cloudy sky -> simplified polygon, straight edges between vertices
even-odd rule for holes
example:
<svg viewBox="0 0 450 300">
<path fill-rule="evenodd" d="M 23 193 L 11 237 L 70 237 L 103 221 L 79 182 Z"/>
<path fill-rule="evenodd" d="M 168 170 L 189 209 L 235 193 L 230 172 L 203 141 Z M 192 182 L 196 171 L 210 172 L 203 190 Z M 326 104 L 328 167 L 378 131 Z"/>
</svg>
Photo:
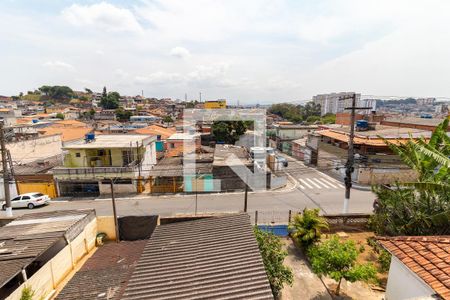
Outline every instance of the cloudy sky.
<svg viewBox="0 0 450 300">
<path fill-rule="evenodd" d="M 34 89 L 44 84 L 55 85 L 68 85 L 75 89 L 89 88 L 100 91 L 103 86 L 130 95 L 140 94 L 143 89 L 145 96 L 183 98 L 186 93 L 191 100 L 201 91 L 204 99 L 227 98 L 232 103 L 262 103 L 310 99 L 313 94 L 337 91 L 356 91 L 366 95 L 427 96 L 450 96 L 450 1 L 378 0 L 330 0 L 292 1 L 274 0 L 184 0 L 100 1 L 32 0 L 24 1 L 4 0 L 0 2 L 0 94 L 9 95 Z"/>
</svg>

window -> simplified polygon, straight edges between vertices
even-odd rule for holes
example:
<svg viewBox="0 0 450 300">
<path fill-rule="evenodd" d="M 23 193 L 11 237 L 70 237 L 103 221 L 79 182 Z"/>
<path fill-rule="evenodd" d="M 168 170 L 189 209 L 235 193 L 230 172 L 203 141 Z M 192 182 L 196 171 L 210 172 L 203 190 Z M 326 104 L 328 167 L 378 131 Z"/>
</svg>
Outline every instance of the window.
<svg viewBox="0 0 450 300">
<path fill-rule="evenodd" d="M 22 200 L 30 200 L 30 196 L 24 196 L 23 195 Z"/>
<path fill-rule="evenodd" d="M 21 196 L 19 196 L 14 198 L 10 201 L 17 201 L 21 199 Z"/>
<path fill-rule="evenodd" d="M 81 154 L 79 153 L 75 153 L 75 157 L 81 157 Z"/>
<path fill-rule="evenodd" d="M 169 146 L 171 148 L 175 148 L 175 144 L 174 143 L 170 143 Z"/>
<path fill-rule="evenodd" d="M 44 196 L 44 194 L 40 193 L 35 193 L 37 194 L 33 194 L 33 197 L 37 198 L 40 197 Z"/>
<path fill-rule="evenodd" d="M 105 155 L 105 151 L 103 150 L 98 150 L 98 156 L 104 156 Z"/>
</svg>

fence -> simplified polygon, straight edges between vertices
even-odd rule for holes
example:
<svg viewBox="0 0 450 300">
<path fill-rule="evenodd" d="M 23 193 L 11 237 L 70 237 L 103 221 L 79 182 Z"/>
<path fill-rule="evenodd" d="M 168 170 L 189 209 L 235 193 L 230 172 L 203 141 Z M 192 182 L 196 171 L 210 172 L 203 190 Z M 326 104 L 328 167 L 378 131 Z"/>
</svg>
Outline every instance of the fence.
<svg viewBox="0 0 450 300">
<path fill-rule="evenodd" d="M 294 211 L 290 210 L 288 211 L 256 211 L 250 215 L 252 223 L 268 231 L 272 230 L 279 231 L 283 231 L 287 226 L 295 214 L 302 212 L 300 211 Z M 327 221 L 330 227 L 330 231 L 334 231 L 343 229 L 358 230 L 366 229 L 371 215 L 370 214 L 356 213 L 351 213 L 349 214 L 328 214 L 323 216 Z M 284 228 L 280 227 L 284 226 Z"/>
</svg>

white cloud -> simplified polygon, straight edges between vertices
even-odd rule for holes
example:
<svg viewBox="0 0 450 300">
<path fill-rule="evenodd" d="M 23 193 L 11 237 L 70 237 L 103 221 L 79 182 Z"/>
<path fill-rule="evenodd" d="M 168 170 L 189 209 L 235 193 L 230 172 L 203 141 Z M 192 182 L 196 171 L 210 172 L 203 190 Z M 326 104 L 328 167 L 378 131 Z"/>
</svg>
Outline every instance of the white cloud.
<svg viewBox="0 0 450 300">
<path fill-rule="evenodd" d="M 71 64 L 61 61 L 56 60 L 54 61 L 48 61 L 43 64 L 43 66 L 55 69 L 57 69 L 69 71 L 74 71 L 75 69 Z"/>
<path fill-rule="evenodd" d="M 135 76 L 135 82 L 139 84 L 146 84 L 165 85 L 169 85 L 182 83 L 184 80 L 183 76 L 177 73 L 156 72 L 146 76 Z"/>
<path fill-rule="evenodd" d="M 191 54 L 190 54 L 189 50 L 183 47 L 175 47 L 171 49 L 170 54 L 170 55 L 178 58 L 185 59 L 189 58 Z"/>
<path fill-rule="evenodd" d="M 135 16 L 129 9 L 121 8 L 105 2 L 95 3 L 97 4 L 86 5 L 73 4 L 69 7 L 63 10 L 62 13 L 63 18 L 71 24 L 75 26 L 84 27 L 94 27 L 100 30 L 104 30 L 108 32 L 142 32 L 142 28 L 135 17 Z"/>
</svg>

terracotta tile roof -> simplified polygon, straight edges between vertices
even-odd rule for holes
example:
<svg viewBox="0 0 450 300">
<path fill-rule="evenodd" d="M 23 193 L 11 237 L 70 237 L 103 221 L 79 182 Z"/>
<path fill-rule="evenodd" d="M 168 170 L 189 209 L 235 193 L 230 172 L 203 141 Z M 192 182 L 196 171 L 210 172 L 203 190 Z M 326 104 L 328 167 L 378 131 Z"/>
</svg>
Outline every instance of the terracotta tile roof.
<svg viewBox="0 0 450 300">
<path fill-rule="evenodd" d="M 409 237 L 401 236 L 399 237 L 377 237 L 377 239 L 382 246 L 395 256 L 413 272 L 415 273 L 438 294 L 444 299 L 450 299 L 450 236 L 413 236 Z"/>
<path fill-rule="evenodd" d="M 84 136 L 88 133 L 92 131 L 92 129 L 87 127 L 68 127 L 51 126 L 41 129 L 39 129 L 38 132 L 43 135 L 48 135 L 61 134 L 61 139 L 63 142 L 75 140 L 84 138 Z"/>
<path fill-rule="evenodd" d="M 174 127 L 166 128 L 156 125 L 150 125 L 150 126 L 143 128 L 138 129 L 133 132 L 139 134 L 157 135 L 161 135 L 161 139 L 165 140 L 173 134 L 176 133 L 176 129 Z"/>
<path fill-rule="evenodd" d="M 59 120 L 61 121 L 57 121 L 51 126 L 57 126 L 61 127 L 68 126 L 85 127 L 87 127 L 89 126 L 85 123 L 80 121 L 74 120 Z"/>
<path fill-rule="evenodd" d="M 355 136 L 354 140 L 354 144 L 358 144 L 372 146 L 386 146 L 386 144 L 383 139 L 376 137 L 378 138 L 369 137 Z M 335 139 L 344 142 L 348 142 L 349 138 L 348 134 L 341 132 L 330 130 L 322 130 L 316 132 L 317 134 Z M 400 145 L 406 142 L 410 139 L 408 138 L 398 138 L 392 139 L 388 138 L 387 140 L 394 144 Z"/>
</svg>

